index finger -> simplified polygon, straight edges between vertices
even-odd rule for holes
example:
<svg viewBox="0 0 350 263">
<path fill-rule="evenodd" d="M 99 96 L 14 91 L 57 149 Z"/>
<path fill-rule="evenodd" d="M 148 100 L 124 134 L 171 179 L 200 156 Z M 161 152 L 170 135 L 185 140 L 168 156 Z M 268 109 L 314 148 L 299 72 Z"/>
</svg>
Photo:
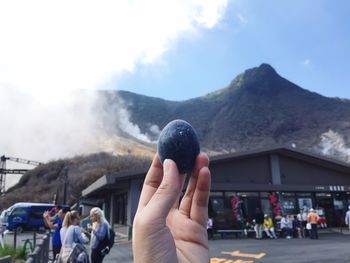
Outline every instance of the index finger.
<svg viewBox="0 0 350 263">
<path fill-rule="evenodd" d="M 159 159 L 158 154 L 155 154 L 151 165 L 149 169 L 145 178 L 142 190 L 140 197 L 138 208 L 138 210 L 141 209 L 146 206 L 154 194 L 157 190 L 162 181 L 163 177 L 163 167 Z"/>
</svg>

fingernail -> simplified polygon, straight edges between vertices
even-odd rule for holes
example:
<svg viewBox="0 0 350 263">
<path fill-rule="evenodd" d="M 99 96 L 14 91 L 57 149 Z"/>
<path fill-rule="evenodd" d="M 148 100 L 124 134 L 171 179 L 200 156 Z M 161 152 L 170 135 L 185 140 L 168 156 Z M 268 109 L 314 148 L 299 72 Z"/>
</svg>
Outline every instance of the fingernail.
<svg viewBox="0 0 350 263">
<path fill-rule="evenodd" d="M 169 168 L 170 163 L 170 159 L 165 159 L 163 163 L 164 173 L 167 173 L 169 171 L 170 167 Z"/>
</svg>

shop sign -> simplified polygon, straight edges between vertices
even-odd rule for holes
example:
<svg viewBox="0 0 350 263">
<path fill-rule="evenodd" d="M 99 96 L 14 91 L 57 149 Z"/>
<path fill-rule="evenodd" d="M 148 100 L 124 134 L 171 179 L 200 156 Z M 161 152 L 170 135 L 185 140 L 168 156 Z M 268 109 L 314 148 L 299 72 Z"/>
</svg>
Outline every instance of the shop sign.
<svg viewBox="0 0 350 263">
<path fill-rule="evenodd" d="M 315 190 L 320 191 L 348 191 L 350 188 L 349 186 L 345 187 L 344 185 L 329 185 L 327 186 L 315 186 Z"/>
<path fill-rule="evenodd" d="M 345 187 L 343 186 L 335 185 L 337 186 L 332 185 L 334 186 L 329 186 L 329 190 L 332 191 L 345 191 Z"/>
</svg>

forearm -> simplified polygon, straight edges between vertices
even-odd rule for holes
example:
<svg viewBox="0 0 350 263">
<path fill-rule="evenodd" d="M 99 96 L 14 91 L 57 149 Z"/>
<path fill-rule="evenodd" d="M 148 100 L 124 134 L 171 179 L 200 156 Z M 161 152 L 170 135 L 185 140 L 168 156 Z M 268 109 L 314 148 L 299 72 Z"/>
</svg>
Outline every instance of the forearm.
<svg viewBox="0 0 350 263">
<path fill-rule="evenodd" d="M 57 226 L 53 224 L 49 219 L 50 218 L 45 217 L 44 220 L 47 226 L 51 229 L 55 229 L 56 227 Z"/>
</svg>

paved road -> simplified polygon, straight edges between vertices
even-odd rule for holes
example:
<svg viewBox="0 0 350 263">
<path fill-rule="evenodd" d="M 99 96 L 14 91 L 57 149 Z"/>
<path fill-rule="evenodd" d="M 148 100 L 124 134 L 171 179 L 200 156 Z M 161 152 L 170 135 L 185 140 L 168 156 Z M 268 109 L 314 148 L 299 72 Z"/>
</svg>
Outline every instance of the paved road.
<svg viewBox="0 0 350 263">
<path fill-rule="evenodd" d="M 28 238 L 33 244 L 34 234 L 33 232 L 23 232 L 25 233 L 18 234 L 16 237 L 16 242 L 17 246 L 23 246 L 24 243 Z M 5 232 L 4 239 L 5 243 L 10 245 L 14 245 L 15 238 L 14 233 L 15 232 Z M 43 238 L 42 237 L 45 235 L 37 233 L 35 237 L 37 241 L 38 240 Z"/>
<path fill-rule="evenodd" d="M 350 262 L 350 254 L 349 250 L 350 240 L 350 235 L 332 234 L 322 234 L 319 240 L 303 239 L 280 239 L 274 240 L 266 239 L 262 240 L 248 239 L 230 239 L 209 241 L 210 249 L 211 263 L 283 263 L 301 263 L 306 262 L 311 263 L 328 262 Z M 125 243 L 114 246 L 109 255 L 105 258 L 104 262 L 110 263 L 115 262 L 132 262 L 131 243 Z"/>
<path fill-rule="evenodd" d="M 332 233 L 321 234 L 319 240 L 303 239 L 285 239 L 269 240 L 271 239 L 258 240 L 250 238 L 246 239 L 219 239 L 209 242 L 210 248 L 211 263 L 289 263 L 298 263 L 339 262 L 346 262 L 350 263 L 350 254 L 349 250 L 350 240 L 350 235 L 345 235 Z M 123 242 L 125 243 L 115 244 L 110 253 L 104 260 L 105 263 L 120 262 L 133 262 L 132 251 L 130 242 Z M 23 244 L 23 240 L 34 237 L 29 233 L 24 233 L 18 236 L 17 244 Z M 8 244 L 13 244 L 13 234 L 8 234 L 5 238 Z"/>
</svg>

